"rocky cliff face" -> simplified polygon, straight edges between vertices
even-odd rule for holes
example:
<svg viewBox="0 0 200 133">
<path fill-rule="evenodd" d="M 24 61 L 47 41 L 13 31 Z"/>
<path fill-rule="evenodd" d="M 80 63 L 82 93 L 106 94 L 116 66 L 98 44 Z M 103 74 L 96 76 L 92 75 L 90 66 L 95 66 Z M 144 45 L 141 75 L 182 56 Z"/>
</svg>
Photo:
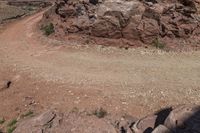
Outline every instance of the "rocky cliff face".
<svg viewBox="0 0 200 133">
<path fill-rule="evenodd" d="M 138 40 L 144 43 L 148 44 L 152 43 L 155 39 L 159 38 L 163 38 L 178 39 L 182 38 L 186 39 L 192 36 L 200 36 L 200 13 L 199 9 L 200 5 L 200 1 L 186 0 L 123 0 L 59 0 L 50 11 L 45 14 L 44 19 L 45 22 L 50 21 L 54 24 L 57 31 L 66 35 L 72 34 L 72 33 L 88 35 L 97 37 L 117 39 L 121 38 L 126 39 L 131 41 Z"/>
</svg>

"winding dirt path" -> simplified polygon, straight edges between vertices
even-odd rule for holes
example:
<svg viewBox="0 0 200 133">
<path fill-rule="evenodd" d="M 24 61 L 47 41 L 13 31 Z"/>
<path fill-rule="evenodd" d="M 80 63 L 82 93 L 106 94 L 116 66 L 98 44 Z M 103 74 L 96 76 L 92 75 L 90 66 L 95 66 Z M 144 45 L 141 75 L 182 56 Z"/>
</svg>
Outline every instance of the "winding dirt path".
<svg viewBox="0 0 200 133">
<path fill-rule="evenodd" d="M 68 108 L 78 107 L 83 108 L 93 108 L 102 106 L 112 112 L 117 113 L 121 111 L 140 116 L 150 111 L 159 109 L 161 107 L 171 105 L 189 103 L 200 103 L 200 52 L 176 53 L 171 52 L 167 53 L 156 50 L 140 49 L 141 48 L 126 50 L 109 47 L 105 48 L 98 46 L 82 46 L 78 44 L 74 45 L 75 42 L 59 42 L 55 40 L 48 39 L 42 35 L 37 29 L 37 23 L 41 20 L 43 12 L 41 12 L 13 23 L 8 26 L 0 35 L 0 63 L 2 75 L 5 73 L 11 77 L 22 77 L 14 83 L 17 87 L 8 91 L 0 92 L 0 99 L 1 115 L 18 110 L 24 107 L 23 98 L 30 95 L 41 105 L 36 106 L 41 109 L 55 107 L 64 110 Z M 9 72 L 14 74 L 8 74 Z"/>
</svg>

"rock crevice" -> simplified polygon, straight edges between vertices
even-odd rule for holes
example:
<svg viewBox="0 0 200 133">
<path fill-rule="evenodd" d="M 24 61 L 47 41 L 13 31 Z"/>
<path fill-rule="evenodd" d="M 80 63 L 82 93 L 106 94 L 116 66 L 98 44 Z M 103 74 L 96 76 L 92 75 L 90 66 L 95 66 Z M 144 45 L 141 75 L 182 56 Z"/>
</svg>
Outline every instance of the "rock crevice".
<svg viewBox="0 0 200 133">
<path fill-rule="evenodd" d="M 150 43 L 157 38 L 168 38 L 172 39 L 181 38 L 186 39 L 190 37 L 196 36 L 198 37 L 200 33 L 200 14 L 199 9 L 200 5 L 197 1 L 187 0 L 169 0 L 159 1 L 161 0 L 152 1 L 142 0 L 144 1 L 136 0 L 71 0 L 60 0 L 56 2 L 55 7 L 44 15 L 43 22 L 51 21 L 55 25 L 55 29 L 59 32 L 61 31 L 66 35 L 73 33 L 87 35 L 104 38 L 117 39 L 123 38 L 131 41 L 138 40 L 144 43 Z"/>
</svg>

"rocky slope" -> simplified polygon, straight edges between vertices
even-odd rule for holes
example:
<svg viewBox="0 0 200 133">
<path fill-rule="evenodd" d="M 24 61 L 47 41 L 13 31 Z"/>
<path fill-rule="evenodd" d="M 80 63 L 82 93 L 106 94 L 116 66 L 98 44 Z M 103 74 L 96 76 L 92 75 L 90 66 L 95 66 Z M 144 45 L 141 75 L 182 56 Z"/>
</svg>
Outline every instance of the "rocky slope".
<svg viewBox="0 0 200 133">
<path fill-rule="evenodd" d="M 29 6 L 34 7 L 43 8 L 47 7 L 51 5 L 51 0 L 6 0 L 8 1 L 8 5 L 16 6 L 20 7 L 25 6 Z"/>
<path fill-rule="evenodd" d="M 47 23 L 53 23 L 56 31 L 56 36 L 64 36 L 74 34 L 88 35 L 101 38 L 117 39 L 121 39 L 128 40 L 128 45 L 138 45 L 134 42 L 138 41 L 146 44 L 150 44 L 154 43 L 155 46 L 163 48 L 165 43 L 171 48 L 170 44 L 174 47 L 181 45 L 181 48 L 183 44 L 179 39 L 187 40 L 191 40 L 194 42 L 185 42 L 185 45 L 189 44 L 189 46 L 195 47 L 199 47 L 200 45 L 198 42 L 200 33 L 200 18 L 199 11 L 200 1 L 198 0 L 195 1 L 191 0 L 163 0 L 165 1 L 157 0 L 58 0 L 52 9 L 44 15 L 43 24 L 44 25 Z"/>
<path fill-rule="evenodd" d="M 5 1 L 0 1 L 0 24 L 6 22 L 10 20 L 16 19 L 21 17 L 32 13 L 42 9 L 43 8 L 44 8 L 51 5 L 51 3 L 47 1 L 37 0 L 39 1 L 29 0 L 7 0 Z"/>
<path fill-rule="evenodd" d="M 19 17 L 24 15 L 25 13 L 25 11 L 17 7 L 13 6 L 10 6 L 6 4 L 8 3 L 4 1 L 0 1 L 0 23 L 4 22 L 5 21 L 10 19 Z"/>
<path fill-rule="evenodd" d="M 74 112 L 62 114 L 55 111 L 48 111 L 38 116 L 25 120 L 24 120 L 17 125 L 17 129 L 13 133 L 27 133 L 31 132 L 44 133 L 53 133 L 57 132 L 62 133 L 116 133 L 196 133 L 200 132 L 200 106 L 192 105 L 184 105 L 173 108 L 167 108 L 160 111 L 152 115 L 143 118 L 138 120 L 135 118 L 130 116 L 128 117 L 123 117 L 118 120 L 113 120 L 107 117 L 105 118 L 97 118 L 96 116 L 87 114 L 82 112 L 83 113 Z"/>
</svg>

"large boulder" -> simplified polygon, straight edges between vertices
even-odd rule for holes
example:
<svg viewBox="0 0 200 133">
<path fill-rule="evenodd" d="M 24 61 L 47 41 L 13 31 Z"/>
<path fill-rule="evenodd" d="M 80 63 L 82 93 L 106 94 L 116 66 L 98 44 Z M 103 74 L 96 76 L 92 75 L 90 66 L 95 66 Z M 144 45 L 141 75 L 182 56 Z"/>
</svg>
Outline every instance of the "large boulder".
<svg viewBox="0 0 200 133">
<path fill-rule="evenodd" d="M 59 0 L 51 10 L 43 19 L 47 20 L 42 22 L 47 22 L 51 21 L 55 26 L 55 34 L 65 33 L 64 35 L 74 34 L 79 35 L 89 35 L 95 37 L 99 37 L 113 40 L 116 39 L 124 39 L 130 41 L 138 41 L 142 42 L 146 44 L 152 44 L 155 39 L 164 40 L 174 40 L 178 38 L 177 40 L 182 39 L 188 39 L 191 37 L 195 37 L 198 43 L 200 32 L 200 4 L 199 0 L 157 0 L 91 0 Z M 51 11 L 54 10 L 54 13 Z"/>
<path fill-rule="evenodd" d="M 14 132 L 15 133 L 32 133 L 30 132 L 38 133 L 42 133 L 44 130 L 44 132 L 49 129 L 49 127 L 53 124 L 57 124 L 59 123 L 55 123 L 55 118 L 58 117 L 54 111 L 48 111 L 38 116 L 24 121 L 19 124 Z"/>
<path fill-rule="evenodd" d="M 160 125 L 154 129 L 152 133 L 172 133 L 172 131 L 171 131 L 166 127 L 164 125 Z"/>
<path fill-rule="evenodd" d="M 153 115 L 150 115 L 137 121 L 131 128 L 134 133 L 196 133 L 200 132 L 200 106 L 196 105 L 180 105 L 182 106 L 175 107 L 171 110 L 172 109 L 165 109 Z"/>
<path fill-rule="evenodd" d="M 144 118 L 139 120 L 133 125 L 132 130 L 136 133 L 151 133 L 153 130 L 154 129 L 157 117 L 157 115 L 150 115 L 152 116 L 148 116 Z"/>
<path fill-rule="evenodd" d="M 100 37 L 109 38 L 122 38 L 123 36 L 123 30 L 130 22 L 130 18 L 133 16 L 138 15 L 142 16 L 142 13 L 145 9 L 142 3 L 138 1 L 134 1 L 116 0 L 115 1 L 111 0 L 105 0 L 104 2 L 83 0 L 77 0 L 73 1 L 73 0 L 64 1 L 60 0 L 60 1 L 56 3 L 54 9 L 56 13 L 52 16 L 48 15 L 48 17 L 44 17 L 44 19 L 49 19 L 58 24 L 55 25 L 64 25 L 63 30 L 65 30 L 65 33 L 83 33 L 89 35 Z M 61 22 L 59 23 L 56 16 L 54 20 L 50 18 L 56 15 L 60 16 L 60 18 Z M 126 32 L 125 35 L 126 37 Z"/>
<path fill-rule="evenodd" d="M 200 106 L 192 105 L 188 106 L 184 105 L 179 107 L 178 107 L 173 110 L 170 114 L 165 121 L 165 126 L 170 129 L 177 133 L 181 133 L 185 132 L 190 133 L 200 132 Z"/>
</svg>

